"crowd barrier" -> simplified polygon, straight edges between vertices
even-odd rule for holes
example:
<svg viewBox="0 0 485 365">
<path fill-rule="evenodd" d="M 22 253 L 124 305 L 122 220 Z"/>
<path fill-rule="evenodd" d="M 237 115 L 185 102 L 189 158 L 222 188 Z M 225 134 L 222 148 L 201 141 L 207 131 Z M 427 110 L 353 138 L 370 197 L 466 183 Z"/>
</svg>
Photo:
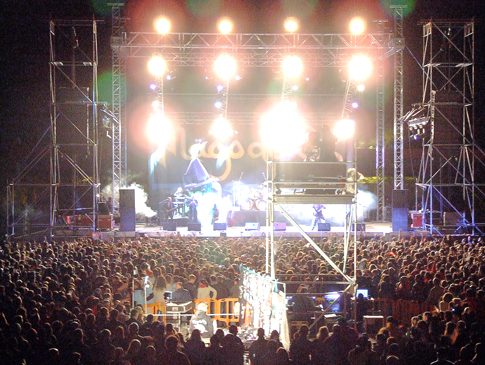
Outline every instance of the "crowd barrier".
<svg viewBox="0 0 485 365">
<path fill-rule="evenodd" d="M 228 326 L 232 323 L 239 323 L 239 298 L 226 298 L 218 300 L 206 298 L 208 299 L 198 299 L 194 300 L 194 313 L 200 303 L 207 303 L 207 314 L 219 322 L 223 322 Z M 157 303 L 151 303 L 144 306 L 145 315 L 152 314 L 156 316 L 161 317 L 164 323 L 166 322 L 167 312 L 167 304 L 159 302 Z"/>
<path fill-rule="evenodd" d="M 373 315 L 378 313 L 384 317 L 391 316 L 399 322 L 406 325 L 410 325 L 412 317 L 416 316 L 432 309 L 430 303 L 421 302 L 410 300 L 402 300 L 404 299 L 395 300 L 384 298 L 376 298 L 371 301 L 373 307 L 370 311 Z"/>
</svg>

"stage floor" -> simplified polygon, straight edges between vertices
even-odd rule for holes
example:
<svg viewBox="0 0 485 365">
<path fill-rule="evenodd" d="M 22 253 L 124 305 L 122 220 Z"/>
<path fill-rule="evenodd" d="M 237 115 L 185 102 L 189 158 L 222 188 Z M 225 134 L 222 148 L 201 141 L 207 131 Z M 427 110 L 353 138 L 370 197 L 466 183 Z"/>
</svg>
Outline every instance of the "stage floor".
<svg viewBox="0 0 485 365">
<path fill-rule="evenodd" d="M 267 226 L 262 226 L 258 229 L 248 230 L 243 226 L 232 227 L 228 227 L 224 230 L 214 230 L 213 227 L 202 227 L 202 231 L 189 231 L 187 227 L 177 227 L 175 231 L 164 230 L 162 226 L 151 226 L 138 224 L 135 232 L 122 232 L 116 229 L 111 231 L 103 232 L 96 232 L 97 236 L 102 238 L 106 236 L 117 237 L 134 237 L 144 235 L 154 238 L 159 237 L 163 237 L 178 234 L 184 236 L 193 236 L 202 238 L 211 237 L 265 237 L 270 231 Z M 392 223 L 372 222 L 365 222 L 363 231 L 358 231 L 359 240 L 369 238 L 379 238 L 384 235 L 387 238 L 397 237 L 400 232 L 392 232 Z M 312 230 L 310 226 L 302 226 L 305 232 L 312 238 L 318 238 L 329 237 L 335 235 L 340 236 L 344 236 L 344 227 L 331 227 L 330 231 L 322 231 Z M 274 231 L 274 236 L 278 238 L 284 237 L 289 238 L 301 238 L 302 234 L 295 227 L 287 225 L 285 231 Z M 405 236 L 427 236 L 430 232 L 420 231 L 402 232 L 401 234 Z"/>
</svg>

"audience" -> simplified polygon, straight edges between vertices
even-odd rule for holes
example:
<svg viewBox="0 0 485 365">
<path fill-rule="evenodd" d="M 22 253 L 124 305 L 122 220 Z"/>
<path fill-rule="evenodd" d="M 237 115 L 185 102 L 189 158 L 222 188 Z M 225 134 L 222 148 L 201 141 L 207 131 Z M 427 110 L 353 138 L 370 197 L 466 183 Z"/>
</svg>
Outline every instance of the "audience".
<svg viewBox="0 0 485 365">
<path fill-rule="evenodd" d="M 153 316 L 144 316 L 142 303 L 132 303 L 133 294 L 147 283 L 153 287 L 156 300 L 164 302 L 163 291 L 172 291 L 174 301 L 186 302 L 196 298 L 226 298 L 237 294 L 239 269 L 243 266 L 261 273 L 265 268 L 265 241 L 259 238 L 217 238 L 205 239 L 175 234 L 161 238 L 140 237 L 133 239 L 102 240 L 87 238 L 53 241 L 43 240 L 3 241 L 0 252 L 0 358 L 7 364 L 178 364 L 240 364 L 242 360 L 242 344 L 236 327 L 227 333 L 217 330 L 206 347 L 196 327 L 187 340 L 169 324 L 165 325 Z M 334 326 L 322 329 L 316 341 L 308 340 L 308 327 L 302 326 L 291 343 L 289 356 L 275 333 L 266 341 L 263 329 L 258 330 L 258 339 L 248 348 L 252 364 L 300 364 L 408 363 L 426 365 L 433 363 L 484 364 L 483 326 L 485 322 L 485 277 L 484 246 L 481 239 L 459 241 L 452 238 L 413 237 L 388 240 L 376 237 L 358 243 L 356 275 L 359 287 L 367 288 L 371 296 L 388 300 L 411 300 L 426 308 L 425 312 L 407 320 L 398 321 L 387 312 L 387 325 L 380 330 L 372 347 L 367 337 L 358 335 L 343 320 Z M 276 245 L 275 268 L 278 279 L 288 283 L 286 291 L 291 292 L 297 274 L 305 276 L 309 293 L 330 291 L 324 278 L 335 278 L 335 270 L 303 240 L 281 239 Z M 343 257 L 343 240 L 335 236 L 318 242 L 321 249 L 340 267 L 345 267 L 348 275 L 353 275 L 353 257 Z"/>
</svg>

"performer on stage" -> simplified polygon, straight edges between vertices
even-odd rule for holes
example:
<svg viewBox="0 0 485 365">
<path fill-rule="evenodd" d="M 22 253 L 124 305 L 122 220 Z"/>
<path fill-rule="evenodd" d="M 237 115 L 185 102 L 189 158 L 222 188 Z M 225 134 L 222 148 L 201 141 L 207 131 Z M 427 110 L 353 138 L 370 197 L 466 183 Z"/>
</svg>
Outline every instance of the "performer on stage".
<svg viewBox="0 0 485 365">
<path fill-rule="evenodd" d="M 161 220 L 160 224 L 169 220 L 171 221 L 173 220 L 174 210 L 178 209 L 174 207 L 171 197 L 169 197 L 163 201 L 159 203 L 159 211 L 161 215 Z"/>
<path fill-rule="evenodd" d="M 195 198 L 195 196 L 192 196 L 191 199 L 188 204 L 188 208 L 189 222 L 192 223 L 196 223 L 198 222 L 197 211 L 198 202 Z"/>
<path fill-rule="evenodd" d="M 325 219 L 323 215 L 323 209 L 325 209 L 323 205 L 321 204 L 317 204 L 313 205 L 313 207 L 314 210 L 313 215 L 314 216 L 312 224 L 312 230 L 314 230 L 314 229 L 320 222 L 325 223 Z"/>
<path fill-rule="evenodd" d="M 212 217 L 212 224 L 214 224 L 214 222 L 218 221 L 219 215 L 219 211 L 216 204 L 215 203 L 211 211 Z"/>
</svg>

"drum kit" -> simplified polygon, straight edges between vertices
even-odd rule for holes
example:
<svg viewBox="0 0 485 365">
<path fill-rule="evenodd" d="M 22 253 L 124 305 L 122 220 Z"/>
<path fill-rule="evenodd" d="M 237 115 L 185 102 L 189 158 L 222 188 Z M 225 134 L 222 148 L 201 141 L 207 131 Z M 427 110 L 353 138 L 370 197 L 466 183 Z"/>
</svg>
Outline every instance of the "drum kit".
<svg viewBox="0 0 485 365">
<path fill-rule="evenodd" d="M 266 200 L 263 193 L 262 189 L 252 188 L 244 189 L 239 193 L 239 199 L 237 199 L 237 203 L 239 203 L 241 209 L 246 211 L 251 210 L 257 210 L 262 211 L 266 210 Z"/>
</svg>

